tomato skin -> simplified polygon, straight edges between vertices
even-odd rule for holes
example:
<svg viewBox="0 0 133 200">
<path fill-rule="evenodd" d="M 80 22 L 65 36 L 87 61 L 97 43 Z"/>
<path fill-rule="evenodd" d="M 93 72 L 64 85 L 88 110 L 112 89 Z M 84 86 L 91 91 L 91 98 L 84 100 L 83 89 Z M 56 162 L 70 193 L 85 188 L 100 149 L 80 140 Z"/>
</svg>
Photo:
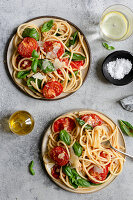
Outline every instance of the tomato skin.
<svg viewBox="0 0 133 200">
<path fill-rule="evenodd" d="M 72 119 L 68 117 L 64 117 L 66 118 L 61 118 L 55 121 L 53 125 L 54 132 L 59 132 L 64 129 L 69 132 L 70 132 L 74 129 L 76 125 L 75 126 L 75 121 Z"/>
<path fill-rule="evenodd" d="M 51 81 L 47 83 L 46 83 L 43 89 L 43 96 L 48 99 L 52 99 L 53 98 L 60 95 L 63 91 L 63 87 L 60 82 L 56 81 Z"/>
<path fill-rule="evenodd" d="M 32 61 L 27 59 L 27 60 L 22 61 L 20 65 L 21 68 L 24 69 L 25 69 L 31 66 L 32 62 Z"/>
<path fill-rule="evenodd" d="M 66 66 L 68 66 L 69 60 L 68 58 L 64 58 L 60 59 L 61 62 L 65 62 Z M 58 74 L 61 75 L 62 75 L 62 71 L 59 69 L 57 69 Z"/>
<path fill-rule="evenodd" d="M 101 170 L 104 172 L 100 173 L 94 171 L 94 167 L 92 167 L 89 171 L 90 175 L 92 176 L 99 181 L 104 181 L 107 177 L 109 171 L 108 168 L 110 166 L 106 165 L 108 166 L 104 166 L 106 167 Z M 90 181 L 96 184 L 98 184 L 100 183 L 93 180 Z"/>
<path fill-rule="evenodd" d="M 54 44 L 56 47 L 56 43 L 60 44 L 60 47 L 56 54 L 53 52 L 53 53 L 56 59 L 56 56 L 58 58 L 63 55 L 61 54 L 64 54 L 65 50 L 65 49 L 63 45 L 60 41 L 47 41 L 45 42 L 44 43 L 43 48 L 44 52 L 49 53 L 47 52 L 52 52 L 54 48 Z"/>
<path fill-rule="evenodd" d="M 23 57 L 31 57 L 32 55 L 32 53 L 34 49 L 37 50 L 38 46 L 38 44 L 36 40 L 33 38 L 28 37 L 24 38 L 22 42 L 19 44 L 18 49 L 18 53 Z"/>
<path fill-rule="evenodd" d="M 86 114 L 82 116 L 81 115 L 81 119 L 86 122 L 89 122 L 87 123 L 93 127 L 93 128 L 97 126 L 101 126 L 104 122 L 98 115 L 94 114 Z"/>
<path fill-rule="evenodd" d="M 100 173 L 94 171 L 94 167 L 92 167 L 89 171 L 89 172 L 91 175 L 92 176 L 98 180 L 100 181 L 104 181 L 107 177 L 109 170 L 110 162 L 109 164 L 105 166 L 106 167 L 102 169 L 103 171 L 104 172 Z M 100 156 L 104 158 L 107 158 L 107 153 L 103 151 L 101 153 L 100 151 Z M 90 181 L 96 184 L 97 184 L 99 183 L 92 180 Z"/>
<path fill-rule="evenodd" d="M 60 146 L 58 146 L 54 147 L 50 152 L 50 156 L 52 160 L 53 159 L 57 165 L 62 166 L 66 165 L 68 163 L 69 159 L 69 157 L 66 149 Z"/>
<path fill-rule="evenodd" d="M 60 170 L 60 166 L 58 165 L 54 165 L 51 170 L 51 173 L 54 178 L 59 179 L 60 173 L 61 172 L 57 172 Z"/>
<path fill-rule="evenodd" d="M 18 66 L 18 62 L 19 63 L 21 59 L 22 59 L 24 58 L 20 55 L 18 55 L 16 59 L 16 63 Z"/>
<path fill-rule="evenodd" d="M 84 61 L 82 60 L 80 61 L 71 61 L 70 65 L 71 65 L 72 68 L 75 72 L 75 70 L 79 70 L 81 67 L 82 66 L 84 65 Z"/>
</svg>

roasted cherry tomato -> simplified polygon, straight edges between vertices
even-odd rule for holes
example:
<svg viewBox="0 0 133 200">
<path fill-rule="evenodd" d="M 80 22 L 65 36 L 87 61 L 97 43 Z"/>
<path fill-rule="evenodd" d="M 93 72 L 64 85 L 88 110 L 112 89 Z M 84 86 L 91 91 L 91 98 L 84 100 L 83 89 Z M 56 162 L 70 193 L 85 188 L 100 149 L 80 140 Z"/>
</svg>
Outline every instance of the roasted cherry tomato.
<svg viewBox="0 0 133 200">
<path fill-rule="evenodd" d="M 71 61 L 70 65 L 71 65 L 72 68 L 75 72 L 75 70 L 79 70 L 81 66 L 85 65 L 84 64 L 84 61 L 82 60 L 80 61 Z"/>
<path fill-rule="evenodd" d="M 60 166 L 58 165 L 54 165 L 51 170 L 51 173 L 54 178 L 59 179 L 60 173 Z"/>
<path fill-rule="evenodd" d="M 19 63 L 21 59 L 22 59 L 24 58 L 20 55 L 18 55 L 16 59 L 16 63 L 18 66 L 18 62 Z"/>
<path fill-rule="evenodd" d="M 94 114 L 86 114 L 82 116 L 81 115 L 81 119 L 86 122 L 93 127 L 99 126 L 103 124 L 104 122 L 98 115 Z"/>
<path fill-rule="evenodd" d="M 108 168 L 109 166 L 108 165 L 104 168 L 102 168 L 102 169 L 96 166 L 92 167 L 89 171 L 90 175 L 92 176 L 99 181 L 104 181 L 107 177 L 109 171 Z M 98 182 L 92 180 L 90 181 L 97 184 Z"/>
<path fill-rule="evenodd" d="M 68 153 L 67 153 L 66 149 L 60 146 L 57 146 L 53 148 L 50 152 L 50 157 L 54 160 L 57 165 L 62 166 L 66 165 L 68 163 L 69 159 Z"/>
<path fill-rule="evenodd" d="M 74 129 L 76 125 L 75 126 L 75 121 L 72 119 L 68 117 L 64 117 L 66 118 L 61 118 L 55 121 L 53 125 L 54 132 L 59 132 L 64 129 L 69 132 L 70 132 Z"/>
<path fill-rule="evenodd" d="M 69 60 L 68 58 L 64 58 L 60 59 L 61 62 L 65 62 L 66 66 L 68 66 Z M 58 74 L 62 75 L 62 71 L 59 69 L 57 69 Z"/>
<path fill-rule="evenodd" d="M 43 48 L 44 52 L 48 53 L 49 51 L 49 57 L 54 58 L 58 58 L 64 54 L 65 50 L 64 46 L 63 45 L 60 41 L 48 41 L 44 42 Z"/>
<path fill-rule="evenodd" d="M 32 62 L 32 61 L 27 59 L 27 60 L 22 61 L 20 65 L 21 69 L 25 69 L 31 66 Z"/>
<path fill-rule="evenodd" d="M 48 99 L 52 99 L 53 98 L 60 95 L 63 91 L 63 87 L 60 82 L 56 81 L 51 81 L 47 83 L 46 83 L 43 89 L 43 96 Z"/>
<path fill-rule="evenodd" d="M 34 49 L 37 50 L 38 46 L 38 44 L 36 40 L 33 38 L 28 37 L 24 38 L 22 42 L 19 44 L 18 49 L 18 53 L 23 57 L 31 57 L 32 55 L 32 53 Z"/>
</svg>

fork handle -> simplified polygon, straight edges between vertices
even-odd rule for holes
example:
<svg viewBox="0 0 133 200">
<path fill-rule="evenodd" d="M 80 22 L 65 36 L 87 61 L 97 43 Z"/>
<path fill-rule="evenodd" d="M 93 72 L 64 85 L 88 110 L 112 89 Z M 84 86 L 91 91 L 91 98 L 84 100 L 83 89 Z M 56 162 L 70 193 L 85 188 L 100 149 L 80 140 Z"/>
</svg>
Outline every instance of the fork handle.
<svg viewBox="0 0 133 200">
<path fill-rule="evenodd" d="M 121 151 L 117 149 L 112 146 L 110 147 L 115 150 L 128 157 L 131 159 L 133 159 L 133 156 L 130 155 Z"/>
</svg>

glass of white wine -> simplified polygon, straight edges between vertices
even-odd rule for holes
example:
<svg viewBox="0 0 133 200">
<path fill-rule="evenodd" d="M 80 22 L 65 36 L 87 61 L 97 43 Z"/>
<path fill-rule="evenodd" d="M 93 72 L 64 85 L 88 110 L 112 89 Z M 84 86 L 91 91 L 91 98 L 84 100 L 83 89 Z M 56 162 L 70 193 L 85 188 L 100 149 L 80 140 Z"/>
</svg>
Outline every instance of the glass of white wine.
<svg viewBox="0 0 133 200">
<path fill-rule="evenodd" d="M 115 5 L 108 7 L 103 13 L 100 22 L 100 32 L 102 36 L 102 38 L 106 40 L 107 41 L 118 41 L 127 39 L 133 32 L 133 14 L 132 10 L 131 10 L 127 7 L 123 5 Z"/>
</svg>

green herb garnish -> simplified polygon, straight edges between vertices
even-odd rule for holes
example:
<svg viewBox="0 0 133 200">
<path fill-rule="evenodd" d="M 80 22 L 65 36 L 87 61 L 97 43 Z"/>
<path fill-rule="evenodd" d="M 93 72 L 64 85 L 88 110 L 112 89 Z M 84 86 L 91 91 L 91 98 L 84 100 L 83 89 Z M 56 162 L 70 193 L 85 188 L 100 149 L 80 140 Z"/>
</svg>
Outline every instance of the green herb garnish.
<svg viewBox="0 0 133 200">
<path fill-rule="evenodd" d="M 35 175 L 35 172 L 33 168 L 34 164 L 34 161 L 32 160 L 29 165 L 29 170 L 32 175 Z"/>
<path fill-rule="evenodd" d="M 86 57 L 83 56 L 79 54 L 74 53 L 72 59 L 72 60 L 76 61 L 85 60 Z M 71 52 L 67 51 L 66 50 L 63 56 L 63 57 L 67 55 L 71 56 Z"/>
<path fill-rule="evenodd" d="M 41 32 L 47 32 L 52 28 L 53 24 L 53 20 L 51 20 L 49 21 L 44 23 L 41 29 Z"/>
<path fill-rule="evenodd" d="M 20 71 L 17 73 L 17 77 L 18 79 L 22 79 L 26 78 L 26 76 L 31 72 L 29 71 Z"/>
<path fill-rule="evenodd" d="M 86 122 L 80 119 L 81 118 L 76 118 L 76 120 L 79 124 L 79 125 L 83 126 L 85 123 Z M 94 129 L 93 128 L 91 125 L 87 124 L 86 125 L 84 128 L 90 130 Z"/>
<path fill-rule="evenodd" d="M 125 133 L 129 136 L 133 137 L 133 127 L 129 122 L 121 120 L 119 120 L 120 127 L 123 133 Z"/>
<path fill-rule="evenodd" d="M 28 37 L 34 38 L 34 39 L 38 41 L 39 39 L 39 34 L 35 28 L 25 28 L 22 34 L 22 36 L 23 38 Z"/>
<path fill-rule="evenodd" d="M 72 169 L 71 167 L 66 165 L 67 166 L 63 166 L 62 169 L 64 173 L 68 176 L 70 184 L 76 189 L 77 188 L 79 187 L 77 186 L 84 187 L 90 187 L 91 185 L 91 183 L 85 179 L 82 178 L 73 167 Z"/>
<path fill-rule="evenodd" d="M 79 157 L 82 155 L 83 148 L 82 147 L 79 143 L 79 142 L 76 141 L 73 145 L 73 149 L 75 154 Z"/>
<path fill-rule="evenodd" d="M 71 141 L 71 137 L 70 136 L 66 130 L 61 130 L 59 134 L 59 139 L 65 143 L 65 144 L 70 145 Z"/>
<path fill-rule="evenodd" d="M 113 50 L 116 49 L 112 46 L 110 46 L 106 43 L 104 42 L 102 43 L 103 47 L 104 47 L 108 50 Z"/>
</svg>

